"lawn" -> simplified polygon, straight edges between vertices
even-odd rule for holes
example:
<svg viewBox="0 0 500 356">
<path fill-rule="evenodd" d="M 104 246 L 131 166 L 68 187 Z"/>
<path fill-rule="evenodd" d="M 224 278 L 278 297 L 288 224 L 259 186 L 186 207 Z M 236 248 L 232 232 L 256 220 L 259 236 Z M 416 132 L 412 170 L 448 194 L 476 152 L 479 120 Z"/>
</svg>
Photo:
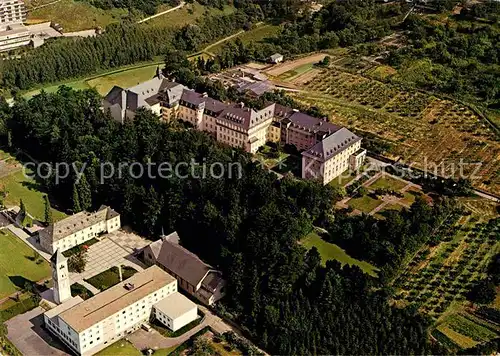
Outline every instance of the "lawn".
<svg viewBox="0 0 500 356">
<path fill-rule="evenodd" d="M 322 263 L 325 264 L 327 260 L 337 260 L 343 265 L 347 264 L 351 265 L 355 265 L 361 268 L 363 272 L 372 276 L 376 277 L 378 269 L 374 266 L 367 262 L 358 260 L 350 256 L 341 248 L 335 244 L 329 243 L 324 240 L 315 232 L 311 232 L 303 239 L 299 242 L 306 248 L 309 249 L 315 246 L 320 254 L 322 259 Z"/>
<path fill-rule="evenodd" d="M 85 300 L 94 296 L 92 292 L 82 285 L 78 283 L 73 283 L 70 288 L 72 297 L 80 296 L 81 298 Z"/>
<path fill-rule="evenodd" d="M 217 15 L 224 14 L 229 14 L 234 12 L 236 8 L 229 6 L 225 6 L 223 11 L 213 7 L 206 7 L 196 2 L 192 3 L 188 3 L 182 8 L 150 20 L 143 24 L 148 26 L 169 27 L 181 27 L 185 25 L 193 23 L 203 16 Z"/>
<path fill-rule="evenodd" d="M 129 342 L 125 340 L 119 340 L 113 344 L 97 353 L 96 356 L 139 356 L 143 354 L 137 349 Z"/>
<path fill-rule="evenodd" d="M 120 281 L 118 267 L 114 266 L 109 269 L 105 271 L 86 280 L 89 283 L 98 289 L 103 291 L 121 282 Z M 123 280 L 127 279 L 134 275 L 137 271 L 133 268 L 128 266 L 122 266 L 122 272 Z"/>
<path fill-rule="evenodd" d="M 402 203 L 410 205 L 414 202 L 418 194 L 417 192 L 411 190 L 407 190 L 409 191 L 404 192 L 404 196 L 401 200 Z"/>
<path fill-rule="evenodd" d="M 251 42 L 260 42 L 267 38 L 273 37 L 277 34 L 280 29 L 280 26 L 270 25 L 266 24 L 262 24 L 255 27 L 256 28 L 251 29 L 229 39 L 232 41 L 236 40 L 238 37 L 244 44 L 248 44 Z M 221 51 L 224 46 L 226 45 L 227 41 L 225 41 L 215 45 L 209 46 L 203 50 L 212 53 L 216 54 Z"/>
<path fill-rule="evenodd" d="M 61 1 L 39 9 L 34 10 L 29 12 L 28 20 L 34 22 L 49 21 L 60 24 L 63 28 L 63 32 L 70 32 L 91 29 L 99 26 L 103 28 L 110 24 L 119 22 L 129 15 L 128 10 L 124 9 L 114 8 L 109 10 L 105 10 L 94 7 L 84 1 L 68 0 L 61 0 Z"/>
<path fill-rule="evenodd" d="M 351 199 L 346 203 L 353 208 L 365 213 L 370 213 L 370 212 L 381 204 L 382 204 L 382 201 L 373 198 L 367 195 L 364 195 L 364 196 Z"/>
<path fill-rule="evenodd" d="M 95 89 L 102 95 L 106 95 L 113 86 L 119 86 L 123 88 L 131 87 L 153 78 L 155 76 L 158 65 L 154 64 L 152 65 L 143 67 L 106 75 L 86 81 L 87 86 Z"/>
<path fill-rule="evenodd" d="M 351 173 L 350 170 L 345 170 L 347 171 L 342 172 L 339 176 L 330 181 L 328 184 L 334 187 L 344 187 L 356 177 L 356 173 Z"/>
<path fill-rule="evenodd" d="M 33 179 L 26 177 L 22 170 L 0 179 L 0 190 L 7 190 L 7 195 L 4 199 L 4 203 L 7 207 L 18 206 L 20 203 L 20 199 L 22 199 L 26 207 L 28 213 L 40 221 L 44 221 L 45 204 L 43 197 L 45 193 L 42 186 Z M 61 220 L 67 215 L 53 208 L 52 209 L 52 215 L 54 220 Z"/>
<path fill-rule="evenodd" d="M 374 190 L 379 189 L 391 189 L 395 191 L 399 191 L 400 190 L 407 185 L 407 183 L 387 175 L 384 175 L 378 179 L 367 188 Z"/>
<path fill-rule="evenodd" d="M 154 76 L 157 66 L 163 63 L 161 59 L 158 57 L 152 61 L 131 65 L 104 71 L 85 78 L 81 78 L 77 80 L 64 81 L 53 84 L 34 90 L 24 93 L 23 97 L 28 99 L 40 93 L 42 89 L 49 93 L 56 92 L 61 85 L 67 86 L 77 90 L 89 89 L 90 88 L 95 87 L 101 95 L 105 95 L 113 85 L 124 87 L 136 85 L 138 82 L 150 79 Z"/>
<path fill-rule="evenodd" d="M 0 299 L 13 293 L 23 288 L 26 281 L 36 282 L 50 277 L 50 267 L 45 260 L 39 264 L 32 260 L 33 250 L 9 231 L 5 229 L 0 231 Z"/>
</svg>

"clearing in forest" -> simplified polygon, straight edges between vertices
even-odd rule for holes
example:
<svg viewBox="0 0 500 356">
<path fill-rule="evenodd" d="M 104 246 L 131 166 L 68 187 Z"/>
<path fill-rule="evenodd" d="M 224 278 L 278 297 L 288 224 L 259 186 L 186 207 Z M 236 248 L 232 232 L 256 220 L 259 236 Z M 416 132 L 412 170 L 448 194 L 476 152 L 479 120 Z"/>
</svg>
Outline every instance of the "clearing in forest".
<svg viewBox="0 0 500 356">
<path fill-rule="evenodd" d="M 337 245 L 326 241 L 319 236 L 316 232 L 311 232 L 299 242 L 302 245 L 308 249 L 312 248 L 313 246 L 317 248 L 321 256 L 323 265 L 329 260 L 336 260 L 343 265 L 347 264 L 352 266 L 355 265 L 362 269 L 364 273 L 376 277 L 378 269 L 374 266 L 367 262 L 358 260 L 350 256 L 341 248 Z"/>
</svg>

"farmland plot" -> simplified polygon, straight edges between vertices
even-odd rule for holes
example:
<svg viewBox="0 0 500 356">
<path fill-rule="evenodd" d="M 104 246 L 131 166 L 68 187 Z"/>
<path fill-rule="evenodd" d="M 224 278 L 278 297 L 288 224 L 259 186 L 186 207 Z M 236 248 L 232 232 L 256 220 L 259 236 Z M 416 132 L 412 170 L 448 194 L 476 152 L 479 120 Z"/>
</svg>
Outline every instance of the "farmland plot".
<svg viewBox="0 0 500 356">
<path fill-rule="evenodd" d="M 475 187 L 492 192 L 500 192 L 500 144 L 496 135 L 483 119 L 472 110 L 464 105 L 420 92 L 408 92 L 384 83 L 355 74 L 345 72 L 337 68 L 323 69 L 317 76 L 301 82 L 301 75 L 292 81 L 304 90 L 299 93 L 293 93 L 294 98 L 304 104 L 318 107 L 330 115 L 332 121 L 358 131 L 373 134 L 380 139 L 391 143 L 391 149 L 383 154 L 388 157 L 401 160 L 416 167 L 444 177 L 468 177 Z"/>
</svg>

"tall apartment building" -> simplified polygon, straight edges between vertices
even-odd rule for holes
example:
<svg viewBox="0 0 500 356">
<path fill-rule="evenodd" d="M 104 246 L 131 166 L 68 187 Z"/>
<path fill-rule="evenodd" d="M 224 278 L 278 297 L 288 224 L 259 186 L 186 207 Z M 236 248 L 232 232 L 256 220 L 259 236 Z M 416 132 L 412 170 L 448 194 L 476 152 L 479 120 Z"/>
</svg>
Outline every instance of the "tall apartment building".
<svg viewBox="0 0 500 356">
<path fill-rule="evenodd" d="M 0 30 L 7 28 L 8 25 L 23 23 L 26 19 L 27 15 L 27 11 L 23 0 L 0 0 Z"/>
<path fill-rule="evenodd" d="M 206 93 L 198 93 L 177 83 L 168 82 L 159 75 L 155 80 L 157 90 L 140 93 L 144 96 L 141 100 L 146 103 L 143 108 L 154 102 L 159 108 L 152 110 L 165 121 L 175 118 L 188 122 L 197 129 L 208 132 L 218 141 L 233 147 L 241 148 L 247 152 L 254 153 L 268 141 L 295 146 L 302 154 L 302 179 L 316 179 L 326 184 L 349 168 L 355 170 L 361 166 L 367 153 L 361 147 L 361 139 L 346 128 L 330 123 L 326 118 L 317 118 L 273 102 L 259 110 L 246 107 L 240 103 L 225 103 L 209 97 Z M 114 94 L 112 90 L 104 99 L 104 108 L 108 108 L 115 119 L 120 120 L 121 116 L 111 109 Z"/>
<path fill-rule="evenodd" d="M 97 212 L 81 212 L 68 217 L 60 221 L 51 224 L 46 228 L 39 232 L 39 241 L 42 248 L 49 253 L 53 253 L 58 250 L 63 252 L 96 237 L 100 234 L 113 232 L 117 230 L 121 227 L 120 215 L 114 210 L 109 207 L 102 205 Z"/>
<path fill-rule="evenodd" d="M 10 50 L 22 46 L 27 45 L 31 42 L 30 33 L 22 23 L 26 20 L 27 12 L 23 0 L 0 0 L 0 52 Z"/>
<path fill-rule="evenodd" d="M 184 296 L 178 293 L 176 279 L 155 265 L 143 271 L 137 273 L 128 279 L 86 300 L 78 296 L 65 299 L 62 303 L 44 313 L 44 321 L 46 328 L 71 349 L 74 354 L 87 356 L 92 355 L 139 328 L 143 324 L 154 318 L 169 328 L 174 331 L 179 329 L 198 318 L 196 304 Z M 51 260 L 53 261 L 52 268 L 63 269 L 67 270 L 67 261 L 62 256 L 58 250 Z M 64 294 L 70 294 L 68 283 Z M 64 284 L 59 283 L 60 288 Z"/>
</svg>

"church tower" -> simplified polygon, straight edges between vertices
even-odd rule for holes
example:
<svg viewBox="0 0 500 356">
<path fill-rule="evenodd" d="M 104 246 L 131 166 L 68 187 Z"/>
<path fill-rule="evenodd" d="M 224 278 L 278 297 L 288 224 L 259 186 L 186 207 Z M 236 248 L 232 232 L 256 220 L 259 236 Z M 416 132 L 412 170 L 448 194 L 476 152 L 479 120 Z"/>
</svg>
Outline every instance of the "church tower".
<svg viewBox="0 0 500 356">
<path fill-rule="evenodd" d="M 67 300 L 71 298 L 70 282 L 69 277 L 69 273 L 67 259 L 58 249 L 53 255 L 50 259 L 51 263 L 52 271 L 53 286 L 54 300 L 57 304 L 60 304 Z"/>
</svg>

